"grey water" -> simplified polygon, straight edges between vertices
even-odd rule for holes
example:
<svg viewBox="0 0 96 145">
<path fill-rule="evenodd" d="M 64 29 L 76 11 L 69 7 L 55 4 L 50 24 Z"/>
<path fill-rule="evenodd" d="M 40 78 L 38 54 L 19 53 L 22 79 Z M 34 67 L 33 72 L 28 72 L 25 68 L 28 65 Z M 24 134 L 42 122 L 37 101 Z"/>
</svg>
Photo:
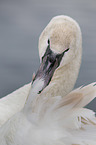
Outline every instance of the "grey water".
<svg viewBox="0 0 96 145">
<path fill-rule="evenodd" d="M 51 18 L 57 15 L 61 15 L 62 14 L 70 16 L 76 20 L 79 24 L 81 28 L 82 32 L 83 40 L 83 50 L 82 63 L 80 71 L 77 82 L 76 83 L 75 88 L 80 86 L 83 84 L 88 84 L 92 82 L 96 81 L 96 1 L 94 0 L 79 0 L 81 1 L 75 0 L 46 0 L 48 1 L 42 0 L 38 0 L 40 1 L 34 0 L 0 0 L 0 97 L 3 97 L 8 94 L 27 83 L 31 81 L 32 77 L 32 73 L 38 69 L 39 64 L 38 43 L 38 39 L 40 34 Z M 96 98 L 95 100 L 91 102 L 88 106 L 88 108 L 95 110 L 96 110 Z"/>
</svg>

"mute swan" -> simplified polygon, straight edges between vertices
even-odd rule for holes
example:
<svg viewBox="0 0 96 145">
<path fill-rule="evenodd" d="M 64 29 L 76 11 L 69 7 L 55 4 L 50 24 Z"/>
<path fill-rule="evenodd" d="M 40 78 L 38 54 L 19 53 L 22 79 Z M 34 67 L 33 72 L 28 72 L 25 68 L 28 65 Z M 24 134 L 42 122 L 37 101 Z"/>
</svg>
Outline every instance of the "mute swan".
<svg viewBox="0 0 96 145">
<path fill-rule="evenodd" d="M 87 86 L 78 88 L 70 93 L 66 92 L 71 90 L 73 85 L 69 83 L 69 87 L 66 81 L 64 81 L 64 77 L 70 77 L 75 76 L 71 79 L 75 81 L 78 73 L 78 69 L 80 65 L 82 46 L 79 50 L 77 47 L 81 46 L 81 36 L 80 29 L 76 22 L 70 18 L 65 16 L 58 16 L 53 19 L 46 28 L 41 35 L 40 38 L 39 46 L 42 46 L 42 50 L 39 51 L 40 55 L 41 65 L 33 79 L 31 87 L 29 87 L 30 91 L 27 92 L 28 94 L 24 107 L 17 113 L 8 119 L 5 124 L 2 125 L 0 129 L 0 145 L 43 145 L 41 144 L 50 145 L 81 145 L 96 145 L 96 120 L 95 113 L 88 109 L 82 108 L 89 103 L 89 102 L 95 98 L 96 94 L 96 83 L 93 83 Z M 46 50 L 44 46 L 41 42 L 47 38 L 47 47 Z M 66 93 L 63 92 L 63 83 L 66 83 L 67 88 L 65 87 Z M 63 24 L 63 28 L 66 28 L 66 33 L 63 32 L 62 25 Z M 56 91 L 57 87 L 56 85 L 58 82 L 58 92 Z M 59 34 L 66 34 L 63 37 Z M 76 72 L 76 76 L 71 74 Z M 63 75 L 63 71 L 67 69 L 67 73 L 66 70 Z M 64 43 L 60 40 L 64 40 Z M 69 72 L 68 70 L 69 67 Z M 74 67 L 74 72 L 73 70 Z M 68 78 L 67 79 L 68 82 Z"/>
<path fill-rule="evenodd" d="M 49 45 L 50 45 L 50 52 L 56 53 L 59 54 L 65 52 L 63 51 L 69 48 L 68 54 L 67 56 L 67 52 L 63 58 L 62 56 L 62 60 L 59 67 L 54 73 L 51 81 L 49 86 L 43 91 L 41 95 L 53 97 L 54 96 L 64 96 L 72 90 L 76 81 L 78 74 L 81 62 L 82 48 L 82 43 L 81 32 L 79 27 L 76 21 L 71 18 L 67 16 L 56 16 L 58 17 L 54 17 L 43 31 L 40 36 L 39 41 L 39 50 L 40 62 L 42 62 L 42 57 L 46 52 Z M 29 93 L 31 87 L 31 83 L 30 83 L 12 93 L 1 99 L 0 100 L 0 125 L 4 124 L 11 116 L 22 109 L 25 103 L 27 97 Z M 48 40 L 50 41 L 48 45 Z M 51 58 L 54 59 L 54 58 L 55 57 Z"/>
</svg>

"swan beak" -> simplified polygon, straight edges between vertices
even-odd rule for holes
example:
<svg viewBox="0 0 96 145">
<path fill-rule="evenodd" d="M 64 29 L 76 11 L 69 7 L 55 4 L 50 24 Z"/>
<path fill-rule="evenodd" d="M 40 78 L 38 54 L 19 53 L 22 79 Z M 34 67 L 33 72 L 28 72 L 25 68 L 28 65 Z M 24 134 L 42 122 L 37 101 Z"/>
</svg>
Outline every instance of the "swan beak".
<svg viewBox="0 0 96 145">
<path fill-rule="evenodd" d="M 70 49 L 66 49 L 63 53 L 59 54 L 56 54 L 53 52 L 52 51 L 49 46 L 48 46 L 46 51 L 43 57 L 42 56 L 42 61 L 38 70 L 33 80 L 32 84 L 33 84 L 35 80 L 39 79 L 43 79 L 44 80 L 44 84 L 42 88 L 43 89 L 39 91 L 38 94 L 40 94 L 43 90 L 46 86 L 47 87 L 51 80 L 55 70 L 59 67 L 61 61 L 63 56 L 64 56 L 64 53 Z"/>
</svg>

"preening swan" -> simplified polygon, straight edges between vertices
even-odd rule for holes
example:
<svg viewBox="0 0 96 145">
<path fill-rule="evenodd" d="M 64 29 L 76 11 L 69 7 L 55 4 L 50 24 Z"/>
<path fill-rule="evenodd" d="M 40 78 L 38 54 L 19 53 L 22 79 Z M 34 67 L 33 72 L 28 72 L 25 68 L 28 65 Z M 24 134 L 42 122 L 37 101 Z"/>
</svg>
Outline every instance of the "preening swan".
<svg viewBox="0 0 96 145">
<path fill-rule="evenodd" d="M 53 18 L 41 34 L 39 41 L 40 66 L 37 72 L 32 81 L 31 85 L 29 84 L 18 90 L 9 95 L 7 99 L 1 101 L 2 106 L 7 105 L 13 103 L 8 101 L 11 100 L 15 103 L 16 99 L 16 103 L 15 107 L 11 106 L 8 110 L 10 115 L 6 117 L 4 115 L 1 123 L 0 132 L 0 145 L 43 145 L 41 144 L 50 145 L 96 145 L 96 120 L 95 113 L 88 109 L 82 108 L 87 104 L 96 97 L 96 83 L 93 83 L 87 86 L 78 88 L 71 92 L 76 80 L 79 70 L 81 61 L 82 49 L 82 42 L 81 33 L 80 29 L 78 25 L 72 18 L 65 16 L 58 16 Z M 9 111 L 13 108 L 17 108 L 12 111 Z M 0 114 L 0 120 L 2 115 Z M 19 96 L 20 98 L 20 104 L 19 101 Z"/>
<path fill-rule="evenodd" d="M 67 16 L 56 16 L 58 17 L 54 17 L 43 31 L 40 36 L 39 41 L 39 50 L 40 62 L 42 62 L 42 58 L 46 52 L 50 44 L 50 52 L 52 52 L 52 57 L 55 53 L 58 54 L 62 53 L 69 48 L 68 55 L 66 51 L 66 53 L 62 58 L 60 65 L 55 71 L 53 75 L 52 79 L 49 86 L 44 90 L 40 96 L 42 95 L 47 96 L 64 96 L 72 90 L 76 81 L 78 74 L 81 62 L 82 48 L 82 43 L 81 32 L 78 24 L 71 18 Z M 28 84 L 5 97 L 1 99 L 0 100 L 0 125 L 1 125 L 7 121 L 11 116 L 22 109 L 25 103 L 27 96 L 28 96 L 31 85 L 32 84 Z M 55 59 L 55 55 L 54 57 L 49 58 L 51 59 Z M 49 39 L 49 43 L 48 45 L 48 41 Z M 52 88 L 51 86 L 52 84 Z"/>
</svg>

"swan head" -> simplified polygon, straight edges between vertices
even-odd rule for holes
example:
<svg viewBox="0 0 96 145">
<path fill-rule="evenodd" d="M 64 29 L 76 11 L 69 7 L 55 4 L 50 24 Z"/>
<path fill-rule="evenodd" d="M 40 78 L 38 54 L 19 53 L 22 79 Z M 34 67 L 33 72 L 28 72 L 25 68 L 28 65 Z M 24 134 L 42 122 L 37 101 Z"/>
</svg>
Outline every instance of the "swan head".
<svg viewBox="0 0 96 145">
<path fill-rule="evenodd" d="M 51 80 L 54 76 L 58 70 L 72 62 L 72 60 L 76 57 L 79 48 L 82 48 L 82 40 L 80 28 L 76 21 L 71 18 L 70 17 L 61 15 L 62 16 L 57 16 L 53 18 L 45 28 L 41 34 L 39 38 L 39 50 L 40 62 L 41 64 L 33 81 L 33 82 L 38 78 L 43 78 L 44 80 L 44 85 L 40 91 L 40 92 L 49 84 Z"/>
</svg>

